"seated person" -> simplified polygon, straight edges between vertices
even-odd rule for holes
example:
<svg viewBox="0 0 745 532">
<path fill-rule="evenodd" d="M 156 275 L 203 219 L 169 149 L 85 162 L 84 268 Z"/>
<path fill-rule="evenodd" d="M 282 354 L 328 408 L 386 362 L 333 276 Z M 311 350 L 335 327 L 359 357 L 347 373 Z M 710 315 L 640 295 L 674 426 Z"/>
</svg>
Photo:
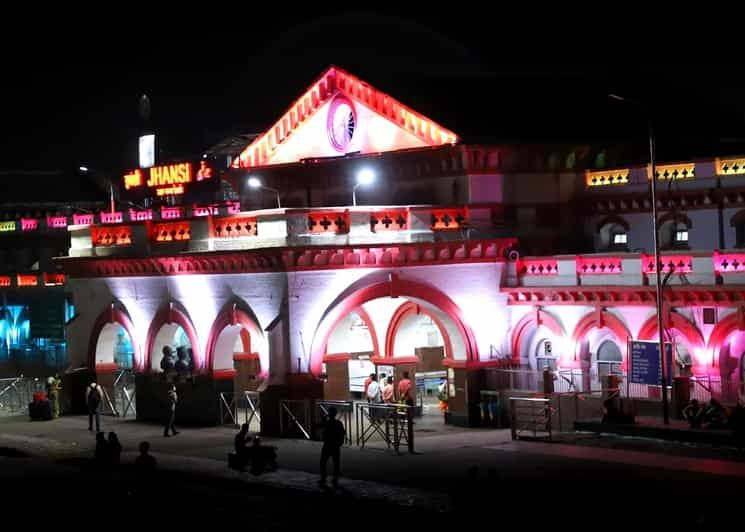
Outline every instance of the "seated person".
<svg viewBox="0 0 745 532">
<path fill-rule="evenodd" d="M 689 422 L 691 428 L 700 428 L 702 424 L 703 418 L 703 410 L 699 403 L 697 399 L 692 399 L 687 406 L 683 409 L 682 413 L 684 418 Z"/>
<path fill-rule="evenodd" d="M 251 452 L 251 472 L 255 475 L 261 474 L 266 469 L 273 471 L 277 470 L 276 451 L 276 447 L 272 446 L 263 446 L 258 435 L 253 439 L 253 444 L 250 448 Z"/>
<path fill-rule="evenodd" d="M 705 423 L 707 428 L 714 429 L 723 429 L 727 423 L 727 413 L 723 405 L 715 398 L 711 398 L 709 403 L 703 413 L 703 423 Z"/>
<path fill-rule="evenodd" d="M 248 425 L 244 423 L 234 440 L 234 448 L 240 470 L 244 471 L 251 459 L 252 448 L 247 445 L 253 439 L 248 434 Z"/>
</svg>

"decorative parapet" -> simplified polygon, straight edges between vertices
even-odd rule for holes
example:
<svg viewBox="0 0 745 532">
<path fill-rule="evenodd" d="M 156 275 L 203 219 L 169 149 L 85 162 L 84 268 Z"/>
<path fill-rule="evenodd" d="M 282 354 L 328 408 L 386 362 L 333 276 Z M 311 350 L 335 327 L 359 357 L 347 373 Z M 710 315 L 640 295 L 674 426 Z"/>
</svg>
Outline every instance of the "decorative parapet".
<svg viewBox="0 0 745 532">
<path fill-rule="evenodd" d="M 539 276 L 549 276 L 558 275 L 558 260 L 551 258 L 544 259 L 520 259 L 518 262 L 517 271 L 518 275 Z"/>
<path fill-rule="evenodd" d="M 232 217 L 228 218 L 222 218 L 214 219 L 210 233 L 210 238 L 228 238 L 251 237 L 257 235 L 257 222 L 255 217 Z"/>
<path fill-rule="evenodd" d="M 730 158 L 719 158 L 715 159 L 715 171 L 718 176 L 735 175 L 741 175 L 745 174 L 745 157 L 732 157 Z"/>
<path fill-rule="evenodd" d="M 109 224 L 122 223 L 123 219 L 123 212 L 100 212 L 100 219 L 102 224 Z"/>
<path fill-rule="evenodd" d="M 124 246 L 132 244 L 132 234 L 131 227 L 127 226 L 118 226 L 114 227 L 108 226 L 95 226 L 91 228 L 91 242 L 94 247 L 105 246 Z"/>
<path fill-rule="evenodd" d="M 349 232 L 350 222 L 350 218 L 348 209 L 343 211 L 332 211 L 326 212 L 322 211 L 318 212 L 314 211 L 309 212 L 307 216 L 307 225 L 309 233 L 332 234 L 344 234 Z"/>
<path fill-rule="evenodd" d="M 745 273 L 745 253 L 722 253 L 715 251 L 712 257 L 714 267 L 714 271 L 718 274 L 741 273 Z"/>
<path fill-rule="evenodd" d="M 73 225 L 94 225 L 94 214 L 73 214 Z"/>
<path fill-rule="evenodd" d="M 687 163 L 682 163 L 662 165 L 656 165 L 656 174 L 658 180 L 668 180 L 689 179 L 695 177 L 695 163 L 691 162 Z M 647 170 L 648 179 L 651 180 L 652 176 L 652 172 L 651 165 L 648 165 Z"/>
<path fill-rule="evenodd" d="M 155 242 L 160 243 L 178 241 L 186 241 L 191 239 L 191 227 L 189 222 L 171 222 L 169 223 L 153 224 L 151 231 L 151 239 Z"/>
<path fill-rule="evenodd" d="M 370 230 L 375 233 L 387 231 L 400 231 L 409 229 L 409 220 L 408 211 L 404 209 L 394 210 L 375 212 L 370 214 Z"/>
<path fill-rule="evenodd" d="M 690 255 L 662 255 L 659 262 L 662 264 L 661 273 L 669 273 L 671 272 L 676 274 L 689 273 L 693 272 L 693 257 Z M 641 256 L 642 273 L 646 275 L 656 273 L 654 256 L 643 254 Z"/>
<path fill-rule="evenodd" d="M 613 274 L 623 274 L 622 261 L 621 257 L 610 257 L 576 256 L 576 271 L 578 275 Z"/>
<path fill-rule="evenodd" d="M 21 229 L 23 232 L 34 231 L 38 229 L 39 224 L 39 220 L 35 218 L 21 218 Z"/>
<path fill-rule="evenodd" d="M 468 224 L 468 210 L 464 208 L 459 209 L 431 209 L 431 228 L 433 231 L 452 230 L 457 230 L 466 228 Z"/>
<path fill-rule="evenodd" d="M 629 175 L 630 171 L 627 167 L 626 169 L 592 171 L 586 171 L 586 185 L 589 187 L 627 184 L 629 180 Z"/>
</svg>

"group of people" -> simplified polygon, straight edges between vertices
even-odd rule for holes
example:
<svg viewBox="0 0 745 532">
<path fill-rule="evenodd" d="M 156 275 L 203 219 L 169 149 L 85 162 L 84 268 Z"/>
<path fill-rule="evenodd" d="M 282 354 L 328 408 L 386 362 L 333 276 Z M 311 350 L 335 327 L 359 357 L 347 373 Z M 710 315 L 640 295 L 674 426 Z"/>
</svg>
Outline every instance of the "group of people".
<svg viewBox="0 0 745 532">
<path fill-rule="evenodd" d="M 378 403 L 393 404 L 396 402 L 392 377 L 383 377 L 385 381 L 382 387 L 375 373 L 371 373 L 365 381 L 364 386 L 364 395 L 369 403 Z M 398 384 L 398 390 L 399 402 L 410 406 L 414 406 L 414 398 L 413 383 L 409 377 L 409 373 L 405 371 L 402 378 Z"/>
<path fill-rule="evenodd" d="M 703 405 L 696 399 L 692 399 L 682 411 L 683 416 L 692 428 L 725 429 L 730 423 L 730 416 L 728 410 L 716 399 L 712 397 L 708 403 Z"/>
<path fill-rule="evenodd" d="M 109 432 L 107 438 L 103 432 L 96 433 L 96 445 L 94 453 L 94 459 L 97 466 L 101 468 L 113 468 L 119 465 L 122 450 L 122 446 L 115 432 Z M 156 461 L 154 457 L 149 454 L 150 442 L 144 441 L 139 444 L 139 449 L 140 453 L 134 462 L 135 468 L 139 471 L 151 471 L 155 469 L 156 465 Z"/>
<path fill-rule="evenodd" d="M 94 381 L 87 386 L 85 392 L 85 399 L 87 407 L 89 420 L 89 431 L 93 431 L 93 426 L 94 420 L 96 433 L 101 433 L 100 422 L 101 409 L 105 395 L 101 386 Z M 168 437 L 172 434 L 174 435 L 179 434 L 175 427 L 176 408 L 178 401 L 178 395 L 175 385 L 169 385 L 166 397 L 166 410 L 164 432 L 164 437 Z"/>
</svg>

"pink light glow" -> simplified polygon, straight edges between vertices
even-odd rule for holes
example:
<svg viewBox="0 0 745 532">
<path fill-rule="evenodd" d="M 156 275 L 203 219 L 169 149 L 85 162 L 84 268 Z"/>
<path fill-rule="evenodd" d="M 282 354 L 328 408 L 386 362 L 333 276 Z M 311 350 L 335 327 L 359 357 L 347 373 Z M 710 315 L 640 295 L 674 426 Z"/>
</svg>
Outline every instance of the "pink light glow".
<svg viewBox="0 0 745 532">
<path fill-rule="evenodd" d="M 622 260 L 618 257 L 588 257 L 576 256 L 576 272 L 580 275 L 605 274 L 622 274 Z"/>
<path fill-rule="evenodd" d="M 123 212 L 101 212 L 100 215 L 101 223 L 121 223 L 123 220 Z"/>
<path fill-rule="evenodd" d="M 721 254 L 717 251 L 715 251 L 712 257 L 715 272 L 720 274 L 725 273 L 734 273 L 745 272 L 745 253 L 723 253 Z"/>
<path fill-rule="evenodd" d="M 147 221 L 152 220 L 153 215 L 152 210 L 138 211 L 133 210 L 135 209 L 130 209 L 129 212 L 131 220 L 136 221 Z"/>
<path fill-rule="evenodd" d="M 177 219 L 183 217 L 183 212 L 182 208 L 177 206 L 175 207 L 170 207 L 163 206 L 161 209 L 161 218 L 166 220 Z"/>
<path fill-rule="evenodd" d="M 672 269 L 674 273 L 688 273 L 692 272 L 692 263 L 693 257 L 690 255 L 664 255 L 660 257 L 660 261 L 662 264 L 662 273 L 668 273 Z M 654 257 L 645 254 L 641 254 L 642 274 L 652 274 L 656 272 Z"/>
<path fill-rule="evenodd" d="M 76 225 L 92 225 L 94 222 L 94 214 L 73 214 L 73 223 Z"/>
<path fill-rule="evenodd" d="M 558 274 L 558 264 L 556 259 L 521 259 L 518 263 L 518 274 L 523 275 L 537 275 L 541 276 L 556 275 Z"/>
<path fill-rule="evenodd" d="M 63 228 L 67 227 L 67 216 L 47 216 L 47 226 L 50 228 Z"/>
<path fill-rule="evenodd" d="M 219 211 L 216 206 L 196 206 L 196 204 L 193 208 L 193 215 L 196 217 L 206 216 L 213 215 L 217 215 Z"/>
<path fill-rule="evenodd" d="M 236 214 L 240 212 L 240 202 L 229 202 L 227 208 L 228 215 L 229 214 Z"/>
<path fill-rule="evenodd" d="M 22 231 L 34 231 L 38 229 L 39 220 L 34 218 L 21 218 L 21 227 Z"/>
</svg>

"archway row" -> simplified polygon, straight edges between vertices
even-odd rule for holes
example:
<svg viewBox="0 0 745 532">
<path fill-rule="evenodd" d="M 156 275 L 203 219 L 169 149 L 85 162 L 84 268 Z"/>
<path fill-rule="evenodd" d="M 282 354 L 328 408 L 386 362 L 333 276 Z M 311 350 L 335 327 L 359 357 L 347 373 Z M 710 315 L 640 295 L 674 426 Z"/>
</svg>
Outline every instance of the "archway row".
<svg viewBox="0 0 745 532">
<path fill-rule="evenodd" d="M 164 345 L 169 344 L 177 330 L 182 331 L 191 349 L 196 372 L 218 374 L 232 368 L 233 351 L 227 358 L 224 351 L 240 344 L 238 355 L 248 358 L 257 358 L 260 362 L 262 376 L 268 372 L 269 356 L 266 339 L 257 319 L 248 306 L 239 301 L 232 301 L 224 306 L 214 320 L 207 339 L 206 348 L 203 353 L 197 332 L 186 309 L 177 302 L 170 302 L 157 311 L 149 326 L 143 347 L 138 343 L 135 325 L 124 305 L 117 301 L 108 305 L 96 318 L 90 334 L 88 350 L 88 366 L 99 371 L 110 371 L 118 367 L 113 358 L 115 337 L 120 328 L 124 330 L 132 347 L 133 355 L 133 368 L 138 372 L 159 371 L 159 355 Z"/>
</svg>

